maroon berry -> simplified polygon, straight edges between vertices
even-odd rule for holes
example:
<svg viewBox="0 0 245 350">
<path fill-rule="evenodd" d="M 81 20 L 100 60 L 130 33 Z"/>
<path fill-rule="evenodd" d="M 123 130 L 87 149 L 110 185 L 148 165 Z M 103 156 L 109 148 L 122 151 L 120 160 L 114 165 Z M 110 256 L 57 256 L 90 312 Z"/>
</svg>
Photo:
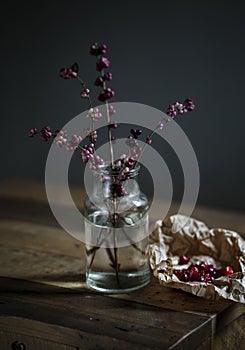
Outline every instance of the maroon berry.
<svg viewBox="0 0 245 350">
<path fill-rule="evenodd" d="M 180 256 L 179 260 L 179 264 L 183 265 L 188 263 L 190 259 L 188 256 L 184 255 L 183 255 L 181 256 Z"/>
<path fill-rule="evenodd" d="M 107 126 L 110 128 L 115 129 L 119 126 L 118 125 L 116 122 L 113 122 Z"/>
<path fill-rule="evenodd" d="M 114 184 L 110 185 L 110 187 L 111 193 L 114 198 L 118 197 L 122 197 L 126 195 L 127 195 L 127 193 L 123 185 L 117 184 Z"/>
<path fill-rule="evenodd" d="M 174 269 L 173 272 L 180 281 L 182 277 L 182 270 L 178 269 Z"/>
<path fill-rule="evenodd" d="M 181 275 L 182 279 L 181 280 L 185 282 L 188 282 L 190 279 L 190 273 L 188 269 L 183 269 L 182 272 L 182 277 Z"/>
<path fill-rule="evenodd" d="M 180 281 L 187 282 L 192 281 L 190 282 L 198 281 L 196 282 L 210 283 L 215 279 L 222 276 L 226 276 L 234 273 L 232 267 L 228 265 L 221 268 L 222 269 L 217 269 L 214 265 L 210 264 L 209 264 L 205 261 L 201 261 L 197 264 L 192 264 L 186 269 L 177 269 L 173 270 L 173 272 L 177 277 Z M 186 264 L 189 260 L 190 259 L 186 256 L 181 256 L 179 260 L 180 265 L 181 264 Z"/>
<path fill-rule="evenodd" d="M 185 108 L 189 111 L 190 111 L 194 110 L 195 106 L 192 100 L 192 99 L 187 98 L 184 102 Z"/>
<path fill-rule="evenodd" d="M 142 132 L 142 130 L 138 129 L 131 129 L 130 132 L 131 133 L 133 138 L 136 139 L 138 139 L 139 135 L 140 136 Z"/>
<path fill-rule="evenodd" d="M 95 44 L 91 45 L 90 50 L 90 54 L 96 56 L 100 55 L 99 54 L 99 50 L 98 45 L 96 42 Z"/>
<path fill-rule="evenodd" d="M 33 136 L 37 134 L 37 128 L 33 128 L 28 131 L 28 136 L 31 137 L 35 137 Z"/>
<path fill-rule="evenodd" d="M 80 94 L 81 97 L 84 98 L 88 98 L 89 94 L 90 94 L 90 90 L 87 88 L 85 88 Z"/>
<path fill-rule="evenodd" d="M 197 267 L 195 266 L 191 266 L 190 268 L 189 266 L 190 277 L 190 281 L 198 281 L 199 279 L 199 271 Z"/>
<path fill-rule="evenodd" d="M 106 72 L 103 77 L 104 80 L 111 81 L 112 79 L 112 73 L 110 72 Z"/>
<path fill-rule="evenodd" d="M 211 276 L 215 279 L 219 277 L 216 267 L 213 272 L 212 271 Z"/>
<path fill-rule="evenodd" d="M 66 80 L 68 79 L 77 78 L 77 71 L 72 69 L 74 68 L 73 67 L 77 68 L 76 67 L 74 63 L 71 68 L 64 68 L 60 69 L 60 77 Z"/>
<path fill-rule="evenodd" d="M 107 46 L 104 44 L 102 44 L 99 48 L 99 54 L 105 54 L 107 49 Z"/>
<path fill-rule="evenodd" d="M 114 97 L 115 93 L 111 88 L 107 88 L 103 90 L 102 90 L 99 95 L 98 98 L 100 101 L 105 102 L 105 101 Z"/>
<path fill-rule="evenodd" d="M 98 76 L 95 81 L 94 84 L 95 86 L 99 86 L 103 87 L 103 85 L 104 81 L 102 76 Z"/>
<path fill-rule="evenodd" d="M 223 276 L 227 276 L 234 273 L 234 272 L 231 266 L 227 265 L 228 266 L 222 267 L 219 271 L 220 275 Z"/>
<path fill-rule="evenodd" d="M 210 264 L 206 270 L 206 272 L 210 274 L 210 276 L 216 277 L 215 276 L 217 275 L 217 271 L 215 267 L 211 264 L 211 266 Z"/>
<path fill-rule="evenodd" d="M 51 128 L 49 126 L 45 126 L 40 130 L 39 134 L 41 138 L 45 141 L 49 141 L 47 140 L 50 139 L 52 135 Z"/>
<path fill-rule="evenodd" d="M 212 282 L 213 278 L 213 277 L 209 275 L 211 274 L 205 274 L 204 278 L 205 276 L 205 281 L 206 283 L 211 282 Z"/>
<path fill-rule="evenodd" d="M 207 262 L 203 261 L 200 261 L 198 265 L 199 269 L 199 271 L 204 270 L 205 271 L 208 267 L 209 266 Z"/>
<path fill-rule="evenodd" d="M 96 64 L 98 72 L 99 71 L 103 70 L 104 68 L 108 68 L 110 64 L 110 61 L 105 57 L 101 57 L 97 60 Z"/>
<path fill-rule="evenodd" d="M 148 138 L 147 136 L 146 141 L 146 143 L 149 145 L 151 145 L 152 141 L 149 136 Z"/>
</svg>

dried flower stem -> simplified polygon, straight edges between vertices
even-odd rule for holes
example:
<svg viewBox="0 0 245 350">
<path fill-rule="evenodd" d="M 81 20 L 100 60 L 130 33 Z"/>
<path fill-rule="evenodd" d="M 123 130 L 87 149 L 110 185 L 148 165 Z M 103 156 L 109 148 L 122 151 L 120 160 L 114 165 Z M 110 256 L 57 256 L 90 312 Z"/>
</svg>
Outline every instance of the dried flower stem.
<svg viewBox="0 0 245 350">
<path fill-rule="evenodd" d="M 86 85 L 82 79 L 78 76 L 77 77 L 78 81 L 80 82 L 84 89 L 86 89 Z M 91 94 L 88 94 L 88 98 L 87 96 L 89 103 L 89 107 L 92 108 L 93 107 L 92 102 L 90 95 Z"/>
<path fill-rule="evenodd" d="M 114 168 L 114 152 L 113 148 L 112 139 L 111 129 L 108 127 L 108 135 L 109 147 L 111 159 L 112 168 Z M 106 113 L 108 126 L 111 124 L 111 119 L 109 111 L 109 104 L 107 100 L 105 102 L 106 109 Z M 104 80 L 103 84 L 103 88 L 105 91 L 106 87 L 106 83 Z M 102 69 L 102 73 L 103 75 L 103 71 Z"/>
<path fill-rule="evenodd" d="M 139 162 L 145 150 L 145 149 L 148 145 L 149 144 L 145 143 L 142 149 L 142 151 L 139 155 L 136 161 L 134 166 L 136 166 Z M 161 122 L 163 125 L 163 126 L 165 125 L 173 119 L 169 117 L 166 119 L 164 116 L 161 121 Z M 159 128 L 158 126 L 154 128 L 148 137 L 148 140 L 151 140 L 152 137 L 156 132 Z"/>
<path fill-rule="evenodd" d="M 134 243 L 130 237 L 126 232 L 126 231 L 122 226 L 122 230 L 127 239 L 130 241 L 131 246 L 141 253 L 142 255 L 146 255 L 146 252 L 141 249 Z"/>
<path fill-rule="evenodd" d="M 120 284 L 119 277 L 119 273 L 118 256 L 118 252 L 116 236 L 115 223 L 116 225 L 116 217 L 117 205 L 115 197 L 113 201 L 114 206 L 113 221 L 113 230 L 114 246 L 114 250 L 115 266 L 116 278 L 118 285 Z"/>
<path fill-rule="evenodd" d="M 120 284 L 119 277 L 119 272 L 118 255 L 118 250 L 117 246 L 116 233 L 115 227 L 113 227 L 113 231 L 114 243 L 114 250 L 115 266 L 116 278 L 118 285 Z"/>
<path fill-rule="evenodd" d="M 96 246 L 91 249 L 91 250 L 87 252 L 87 249 L 86 251 L 87 255 L 93 253 L 88 269 L 88 275 L 91 271 L 91 270 L 93 263 L 97 250 L 101 248 L 101 246 L 106 239 L 106 237 L 104 237 L 101 241 L 100 243 L 100 241 L 102 234 L 105 229 L 106 228 L 102 228 L 99 235 L 97 239 Z M 111 231 L 110 229 L 109 234 Z"/>
</svg>

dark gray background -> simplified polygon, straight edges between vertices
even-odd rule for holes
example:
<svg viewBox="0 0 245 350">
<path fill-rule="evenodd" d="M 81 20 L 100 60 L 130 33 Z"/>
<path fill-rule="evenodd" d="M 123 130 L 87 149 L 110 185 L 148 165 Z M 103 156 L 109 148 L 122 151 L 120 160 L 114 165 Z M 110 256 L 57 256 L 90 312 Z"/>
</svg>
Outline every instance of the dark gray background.
<svg viewBox="0 0 245 350">
<path fill-rule="evenodd" d="M 54 127 L 60 127 L 87 107 L 79 97 L 80 89 L 77 81 L 64 81 L 59 78 L 58 73 L 61 67 L 70 65 L 75 61 L 79 62 L 84 80 L 91 84 L 96 76 L 93 58 L 88 55 L 88 46 L 95 41 L 109 45 L 108 55 L 111 60 L 111 69 L 114 75 L 112 86 L 116 91 L 115 101 L 126 101 L 142 103 L 164 110 L 169 103 L 189 97 L 193 98 L 197 106 L 196 112 L 177 120 L 188 136 L 195 150 L 199 163 L 201 178 L 199 203 L 222 207 L 245 210 L 244 175 L 245 171 L 244 160 L 244 72 L 245 53 L 244 48 L 245 20 L 244 1 L 176 1 L 100 1 L 61 1 L 46 1 L 13 1 L 1 7 L 1 140 L 2 158 L 1 177 L 23 177 L 44 179 L 45 162 L 50 145 L 26 137 L 27 130 L 34 125 L 38 127 L 48 124 Z M 183 181 L 176 157 L 156 140 L 156 144 L 166 158 L 173 176 L 175 189 L 175 198 L 180 198 Z M 82 173 L 79 163 L 74 161 L 71 182 L 79 183 Z"/>
</svg>

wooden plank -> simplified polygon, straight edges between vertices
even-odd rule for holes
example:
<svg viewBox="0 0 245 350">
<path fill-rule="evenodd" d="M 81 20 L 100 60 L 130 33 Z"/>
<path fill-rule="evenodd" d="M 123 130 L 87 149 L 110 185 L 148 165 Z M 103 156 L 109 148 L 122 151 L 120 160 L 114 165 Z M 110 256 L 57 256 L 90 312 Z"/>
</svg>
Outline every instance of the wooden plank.
<svg viewBox="0 0 245 350">
<path fill-rule="evenodd" d="M 51 250 L 46 252 L 39 251 L 35 248 L 33 249 L 26 249 L 18 245 L 15 247 L 4 247 L 0 248 L 0 252 L 2 259 L 0 266 L 0 275 L 8 277 L 30 280 L 57 286 L 68 288 L 82 289 L 87 287 L 85 283 L 84 270 L 84 260 L 74 257 L 55 253 Z M 161 286 L 156 278 L 152 277 L 151 283 L 143 289 L 134 292 L 121 295 L 111 295 L 111 297 L 136 301 L 142 303 L 172 310 L 180 310 L 184 312 L 194 313 L 202 315 L 213 315 L 226 309 L 230 305 L 234 304 L 226 300 L 215 301 L 210 301 L 205 299 L 201 299 L 185 292 L 168 288 Z"/>
<path fill-rule="evenodd" d="M 50 349 L 48 350 L 76 350 L 79 349 L 68 345 L 60 344 L 56 344 L 53 342 L 47 341 L 47 340 L 34 337 L 27 335 L 21 335 L 16 332 L 11 333 L 5 332 L 0 331 L 0 338 L 1 350 L 7 350 L 14 349 L 13 347 L 16 342 L 20 344 L 20 343 L 24 345 L 26 350 L 27 349 L 44 350 Z"/>
<path fill-rule="evenodd" d="M 230 349 L 244 350 L 245 348 L 245 335 L 244 331 L 245 327 L 245 316 L 244 314 L 239 317 L 233 320 L 233 322 L 220 329 L 217 333 L 214 338 L 214 349 L 217 350 L 232 350 Z"/>
<path fill-rule="evenodd" d="M 31 319 L 28 319 L 10 316 L 0 316 L 0 329 L 3 330 L 3 334 L 13 337 L 13 328 L 18 335 L 13 338 L 22 341 L 26 338 L 22 336 L 26 336 L 41 340 L 41 344 L 49 344 L 46 346 L 42 347 L 42 350 L 57 350 L 50 346 L 61 346 L 66 350 L 70 348 L 74 350 L 85 349 L 98 349 L 117 350 L 115 349 L 128 350 L 130 347 L 130 343 L 125 340 L 117 339 L 97 334 L 95 337 L 93 334 L 67 327 L 63 327 L 45 322 L 45 323 Z M 134 345 L 135 350 L 150 350 L 147 347 Z M 25 350 L 40 350 L 38 347 L 29 347 Z M 12 348 L 10 347 L 5 348 L 1 346 L 1 350 L 9 350 Z"/>
<path fill-rule="evenodd" d="M 39 223 L 34 223 L 27 221 L 22 221 L 10 219 L 0 219 L 1 245 L 5 247 L 24 249 L 35 251 L 58 254 L 75 257 L 80 259 L 84 257 L 84 244 L 67 233 L 61 227 L 46 226 Z"/>
<path fill-rule="evenodd" d="M 195 339 L 195 344 L 199 344 L 210 334 L 211 326 L 209 318 L 203 316 L 187 314 L 177 311 L 171 311 L 129 301 L 122 300 L 118 300 L 99 294 L 84 292 L 69 291 L 55 287 L 41 285 L 25 281 L 1 279 L 1 315 L 10 316 L 21 317 L 51 324 L 56 324 L 63 327 L 69 327 L 75 329 L 79 329 L 89 333 L 104 335 L 114 338 L 124 340 L 126 335 L 127 342 L 145 345 L 148 347 L 158 348 L 162 347 L 169 348 L 178 349 L 179 344 L 189 344 L 190 339 Z M 6 286 L 17 289 L 18 293 L 11 292 Z"/>
</svg>

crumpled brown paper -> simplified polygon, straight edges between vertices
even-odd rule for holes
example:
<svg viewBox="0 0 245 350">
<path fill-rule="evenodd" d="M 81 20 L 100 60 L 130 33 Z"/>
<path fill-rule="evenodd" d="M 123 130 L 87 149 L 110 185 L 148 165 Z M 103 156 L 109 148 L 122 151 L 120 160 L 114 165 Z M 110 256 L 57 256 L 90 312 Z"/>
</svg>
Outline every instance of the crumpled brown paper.
<svg viewBox="0 0 245 350">
<path fill-rule="evenodd" d="M 180 289 L 198 296 L 213 300 L 223 298 L 242 303 L 245 303 L 245 240 L 236 232 L 224 229 L 209 229 L 203 222 L 177 214 L 179 215 L 174 215 L 163 221 L 159 220 L 155 223 L 155 228 L 151 236 L 150 253 L 150 263 L 155 277 L 158 277 L 160 283 L 165 286 Z M 203 259 L 219 268 L 226 265 L 231 265 L 235 273 L 231 275 L 218 278 L 211 283 L 189 282 L 181 282 L 173 273 L 173 269 L 178 268 L 185 268 L 191 263 L 195 263 Z M 179 256 L 186 255 L 192 258 L 187 265 L 178 266 Z M 184 221 L 186 223 L 183 227 Z"/>
</svg>

